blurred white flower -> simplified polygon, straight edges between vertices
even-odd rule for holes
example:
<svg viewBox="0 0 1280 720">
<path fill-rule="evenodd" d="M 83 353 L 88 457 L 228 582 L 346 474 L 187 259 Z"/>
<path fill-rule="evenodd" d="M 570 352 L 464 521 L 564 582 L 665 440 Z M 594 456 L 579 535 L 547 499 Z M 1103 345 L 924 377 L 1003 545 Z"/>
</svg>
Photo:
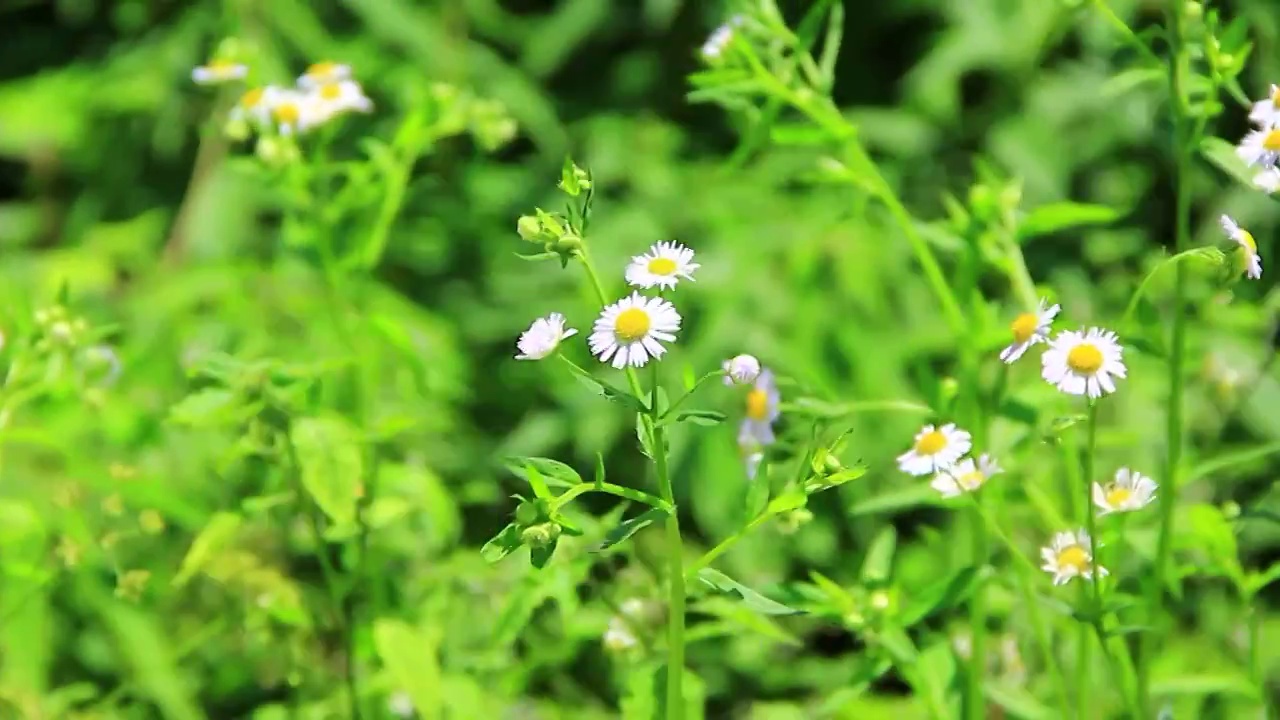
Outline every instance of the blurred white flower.
<svg viewBox="0 0 1280 720">
<path fill-rule="evenodd" d="M 723 382 L 727 385 L 743 385 L 753 383 L 761 373 L 761 365 L 758 359 L 751 355 L 743 354 L 722 362 L 722 368 L 726 375 Z"/>
<path fill-rule="evenodd" d="M 1248 119 L 1263 127 L 1272 127 L 1280 125 L 1280 86 L 1271 83 L 1267 99 L 1253 103 Z"/>
<path fill-rule="evenodd" d="M 576 334 L 576 329 L 566 328 L 564 316 L 556 311 L 544 318 L 538 318 L 531 325 L 518 339 L 517 346 L 519 353 L 514 357 L 518 360 L 540 360 L 554 353 L 561 341 Z"/>
<path fill-rule="evenodd" d="M 1104 567 L 1094 565 L 1089 535 L 1086 531 L 1080 530 L 1076 532 L 1066 531 L 1056 533 L 1049 545 L 1041 549 L 1043 564 L 1042 569 L 1053 575 L 1055 585 L 1063 585 L 1078 576 L 1087 579 L 1093 579 L 1095 572 L 1103 578 L 1109 573 Z"/>
<path fill-rule="evenodd" d="M 632 295 L 606 307 L 594 324 L 592 333 L 588 339 L 591 352 L 603 362 L 610 362 L 618 370 L 627 366 L 642 367 L 652 358 L 657 359 L 667 351 L 661 342 L 674 342 L 681 323 L 681 317 L 672 304 L 661 298 L 649 298 L 634 292 Z"/>
<path fill-rule="evenodd" d="M 407 692 L 401 691 L 396 691 L 389 696 L 388 701 L 388 708 L 391 713 L 399 718 L 408 719 L 414 717 L 416 709 L 412 699 Z"/>
<path fill-rule="evenodd" d="M 1252 234 L 1242 228 L 1230 217 L 1224 214 L 1220 218 L 1220 223 L 1227 236 L 1239 245 L 1245 256 L 1246 262 L 1246 275 L 1251 279 L 1261 279 L 1262 271 L 1261 259 L 1258 251 L 1256 242 Z"/>
<path fill-rule="evenodd" d="M 701 54 L 705 60 L 712 61 L 718 59 L 732 41 L 735 29 L 745 21 L 742 15 L 735 15 L 725 23 L 715 29 L 701 47 Z"/>
<path fill-rule="evenodd" d="M 277 89 L 269 99 L 269 109 L 271 120 L 275 123 L 277 131 L 282 135 L 291 135 L 305 131 L 321 123 L 326 119 L 323 115 L 318 105 L 311 96 L 293 90 Z"/>
<path fill-rule="evenodd" d="M 1273 194 L 1280 190 L 1280 168 L 1273 167 L 1264 170 L 1253 177 L 1253 183 L 1255 187 L 1269 194 Z"/>
<path fill-rule="evenodd" d="M 952 498 L 967 492 L 975 491 L 993 476 L 1003 471 L 988 454 L 983 454 L 975 465 L 973 458 L 965 458 L 949 468 L 937 474 L 931 483 L 931 487 L 941 493 L 944 498 Z"/>
<path fill-rule="evenodd" d="M 931 424 L 925 426 L 916 434 L 912 448 L 897 458 L 900 469 L 912 475 L 920 476 L 943 471 L 951 467 L 972 448 L 971 434 L 959 428 L 954 424 L 949 423 L 938 428 Z"/>
<path fill-rule="evenodd" d="M 752 388 L 746 395 L 744 418 L 739 429 L 738 442 L 741 446 L 750 446 L 763 447 L 773 444 L 775 437 L 772 426 L 780 414 L 780 396 L 773 373 L 766 369 L 759 373 Z"/>
<path fill-rule="evenodd" d="M 234 122 L 241 122 L 250 123 L 260 127 L 267 124 L 271 121 L 271 108 L 274 101 L 281 89 L 274 86 L 264 86 L 250 89 L 243 93 L 236 104 L 229 113 L 229 119 Z"/>
<path fill-rule="evenodd" d="M 1249 165 L 1267 169 L 1275 167 L 1280 159 L 1280 128 L 1274 127 L 1266 127 L 1247 133 L 1236 148 L 1238 156 Z"/>
<path fill-rule="evenodd" d="M 1092 483 L 1092 502 L 1099 508 L 1099 515 L 1138 510 L 1151 503 L 1158 486 L 1152 479 L 1126 467 L 1122 467 L 1115 472 L 1114 481 L 1104 486 L 1097 482 Z"/>
<path fill-rule="evenodd" d="M 1033 345 L 1047 341 L 1051 323 L 1061 309 L 1057 303 L 1049 307 L 1046 300 L 1041 298 L 1036 312 L 1025 312 L 1017 316 L 1010 326 L 1014 342 L 1002 350 L 999 357 L 1003 362 L 1010 364 L 1016 361 Z"/>
<path fill-rule="evenodd" d="M 1086 395 L 1093 399 L 1116 391 L 1113 377 L 1125 378 L 1127 372 L 1122 358 L 1123 350 L 1114 332 L 1098 328 L 1090 328 L 1086 332 L 1064 331 L 1051 341 L 1049 349 L 1042 355 L 1042 377 L 1065 393 L 1073 395 Z"/>
<path fill-rule="evenodd" d="M 343 80 L 319 85 L 310 91 L 310 99 L 315 103 L 318 114 L 322 116 L 327 120 L 339 114 L 347 112 L 370 112 L 373 108 L 372 102 L 364 93 L 360 84 L 353 80 Z"/>
<path fill-rule="evenodd" d="M 693 273 L 701 266 L 693 261 L 694 251 L 680 244 L 673 242 L 659 242 L 651 247 L 645 254 L 633 257 L 625 272 L 626 281 L 636 287 L 647 289 L 657 286 L 664 289 L 674 288 L 681 279 L 693 280 Z"/>
<path fill-rule="evenodd" d="M 352 73 L 350 65 L 329 61 L 322 61 L 310 65 L 305 71 L 303 75 L 298 78 L 297 82 L 298 86 L 304 89 L 312 89 L 321 85 L 333 83 L 349 79 Z"/>
<path fill-rule="evenodd" d="M 619 652 L 631 649 L 638 645 L 638 641 L 626 620 L 620 617 L 610 618 L 609 624 L 603 637 L 603 642 L 606 648 L 612 651 Z"/>
<path fill-rule="evenodd" d="M 247 65 L 223 59 L 215 59 L 204 65 L 193 68 L 191 75 L 193 80 L 196 84 L 208 86 L 238 81 L 246 77 L 249 69 Z"/>
</svg>

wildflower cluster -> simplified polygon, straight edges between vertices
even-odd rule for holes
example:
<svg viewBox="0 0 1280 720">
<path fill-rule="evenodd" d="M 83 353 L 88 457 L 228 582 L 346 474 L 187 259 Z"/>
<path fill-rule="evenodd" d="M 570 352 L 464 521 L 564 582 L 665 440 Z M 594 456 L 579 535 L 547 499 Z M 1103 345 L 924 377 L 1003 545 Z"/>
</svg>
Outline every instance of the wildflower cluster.
<svg viewBox="0 0 1280 720">
<path fill-rule="evenodd" d="M 242 93 L 228 117 L 227 132 L 234 137 L 245 137 L 251 130 L 260 133 L 288 136 L 309 131 L 350 112 L 371 112 L 374 106 L 359 83 L 352 78 L 350 65 L 329 61 L 322 61 L 309 66 L 292 87 L 269 84 L 250 87 Z M 248 65 L 223 58 L 219 58 L 192 70 L 192 80 L 201 85 L 219 85 L 242 82 L 251 74 Z"/>
</svg>

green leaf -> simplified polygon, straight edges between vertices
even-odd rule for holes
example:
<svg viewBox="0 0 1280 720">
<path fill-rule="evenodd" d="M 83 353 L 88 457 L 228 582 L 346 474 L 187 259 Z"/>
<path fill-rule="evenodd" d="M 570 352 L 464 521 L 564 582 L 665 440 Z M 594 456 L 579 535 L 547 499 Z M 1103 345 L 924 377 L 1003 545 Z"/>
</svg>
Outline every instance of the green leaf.
<svg viewBox="0 0 1280 720">
<path fill-rule="evenodd" d="M 746 586 L 711 568 L 704 568 L 698 572 L 698 579 L 706 585 L 717 591 L 734 597 L 742 601 L 748 607 L 765 615 L 786 615 L 803 614 L 804 611 L 789 607 L 766 597 Z"/>
<path fill-rule="evenodd" d="M 39 513 L 28 503 L 14 499 L 0 498 L 0 565 L 6 575 L 38 581 L 44 575 L 47 531 Z M 11 586 L 6 588 L 12 592 L 16 589 Z"/>
<path fill-rule="evenodd" d="M 1266 570 L 1261 572 L 1251 573 L 1248 579 L 1247 586 L 1251 595 L 1260 591 L 1276 580 L 1280 578 L 1280 562 L 1271 564 Z"/>
<path fill-rule="evenodd" d="M 1202 262 L 1220 266 L 1226 261 L 1226 257 L 1222 251 L 1215 247 L 1197 247 L 1177 254 L 1162 261 L 1147 274 L 1135 291 L 1131 298 L 1122 320 L 1122 325 L 1128 327 L 1141 299 L 1147 291 L 1150 284 L 1156 276 L 1180 262 Z"/>
<path fill-rule="evenodd" d="M 771 515 L 775 515 L 798 509 L 806 506 L 808 501 L 808 494 L 798 488 L 792 488 L 785 491 L 770 501 L 765 512 Z"/>
<path fill-rule="evenodd" d="M 548 487 L 563 489 L 569 488 L 584 482 L 578 472 L 566 464 L 549 458 L 512 456 L 504 459 L 503 464 L 512 473 L 530 483 L 538 497 L 545 497 L 538 493 L 537 484 L 540 480 Z"/>
<path fill-rule="evenodd" d="M 1000 682 L 988 682 L 983 685 L 984 695 L 1007 712 L 1009 718 L 1020 720 L 1051 720 L 1062 717 L 1044 705 L 1024 688 Z"/>
<path fill-rule="evenodd" d="M 193 577 L 204 569 L 213 557 L 234 541 L 244 518 L 239 515 L 227 512 L 219 512 L 212 516 L 196 536 L 181 563 L 177 574 L 171 584 L 179 587 L 185 584 Z"/>
<path fill-rule="evenodd" d="M 728 417 L 724 413 L 707 410 L 690 410 L 679 413 L 674 422 L 687 422 L 698 425 L 705 426 L 715 426 L 725 421 Z"/>
<path fill-rule="evenodd" d="M 1222 695 L 1233 696 L 1255 701 L 1260 699 L 1257 686 L 1241 673 L 1223 674 L 1192 675 L 1158 678 L 1152 680 L 1150 688 L 1151 695 L 1186 696 Z"/>
<path fill-rule="evenodd" d="M 857 604 L 852 595 L 838 584 L 817 571 L 810 571 L 809 576 L 812 581 L 831 603 L 840 617 L 853 613 L 857 608 Z"/>
<path fill-rule="evenodd" d="M 1263 460 L 1274 454 L 1280 453 L 1280 442 L 1273 442 L 1241 450 L 1224 453 L 1201 463 L 1191 469 L 1184 481 L 1189 482 L 1210 476 L 1216 473 Z"/>
<path fill-rule="evenodd" d="M 1050 234 L 1078 227 L 1110 224 L 1123 215 L 1122 211 L 1108 206 L 1066 201 L 1041 206 L 1028 213 L 1018 226 L 1018 237 L 1020 241 L 1033 237 Z"/>
<path fill-rule="evenodd" d="M 599 544 L 591 548 L 591 552 L 600 552 L 610 548 L 628 539 L 638 532 L 651 524 L 665 520 L 669 515 L 668 511 L 658 508 L 651 508 L 645 512 L 621 523 L 609 530 Z"/>
<path fill-rule="evenodd" d="M 565 364 L 573 371 L 575 376 L 587 387 L 597 394 L 601 395 L 612 401 L 622 405 L 635 412 L 642 413 L 647 412 L 647 405 L 640 399 L 630 393 L 597 378 L 578 366 L 570 363 Z"/>
<path fill-rule="evenodd" d="M 442 715 L 441 671 L 438 656 L 438 645 L 435 636 L 396 619 L 380 618 L 374 622 L 372 634 L 377 655 L 395 682 L 395 686 L 407 693 L 412 700 L 418 717 L 428 720 L 438 720 Z"/>
<path fill-rule="evenodd" d="M 1234 145 L 1218 137 L 1209 136 L 1202 139 L 1200 144 L 1199 151 L 1210 163 L 1216 166 L 1225 173 L 1247 187 L 1254 187 L 1254 174 L 1237 154 Z"/>
<path fill-rule="evenodd" d="M 491 539 L 485 543 L 480 552 L 483 559 L 492 564 L 501 560 L 521 546 L 521 531 L 515 523 L 510 523 Z"/>
<path fill-rule="evenodd" d="M 920 484 L 892 490 L 854 503 L 847 512 L 852 515 L 866 515 L 898 512 L 923 506 L 937 506 L 943 503 L 937 491 L 925 484 Z"/>
<path fill-rule="evenodd" d="M 182 425 L 193 427 L 213 427 L 235 423 L 248 413 L 241 405 L 235 393 L 225 388 L 212 387 L 199 390 L 188 395 L 169 409 L 169 416 L 172 421 Z"/>
<path fill-rule="evenodd" d="M 298 458 L 302 486 L 325 514 L 338 525 L 355 522 L 360 486 L 363 474 L 363 465 L 357 432 L 349 422 L 338 416 L 305 417 L 294 422 L 290 430 L 290 438 Z"/>
<path fill-rule="evenodd" d="M 884 528 L 874 539 L 862 565 L 860 576 L 863 583 L 876 583 L 886 581 L 890 576 L 893 558 L 896 547 L 896 529 L 891 525 Z"/>
<path fill-rule="evenodd" d="M 531 563 L 535 568 L 540 569 L 544 568 L 549 562 L 554 553 L 559 541 L 558 536 L 545 545 L 533 546 L 530 547 L 530 559 Z"/>
<path fill-rule="evenodd" d="M 900 628 L 890 627 L 885 629 L 876 635 L 876 640 L 890 655 L 898 666 L 911 667 L 916 661 L 919 654 L 914 644 L 906 633 Z"/>
</svg>

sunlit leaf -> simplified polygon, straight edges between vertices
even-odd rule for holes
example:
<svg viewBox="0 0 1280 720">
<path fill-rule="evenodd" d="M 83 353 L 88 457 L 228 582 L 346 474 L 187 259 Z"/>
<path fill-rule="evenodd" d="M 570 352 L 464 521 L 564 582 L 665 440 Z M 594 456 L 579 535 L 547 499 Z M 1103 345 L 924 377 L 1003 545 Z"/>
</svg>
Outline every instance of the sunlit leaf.
<svg viewBox="0 0 1280 720">
<path fill-rule="evenodd" d="M 652 508 L 647 511 L 625 521 L 609 530 L 602 541 L 591 550 L 595 552 L 600 552 L 610 548 L 628 539 L 638 532 L 651 524 L 665 520 L 670 514 L 661 508 Z"/>
<path fill-rule="evenodd" d="M 290 438 L 298 458 L 301 484 L 317 505 L 332 521 L 340 525 L 354 522 L 362 483 L 363 463 L 356 430 L 349 422 L 337 415 L 296 419 L 291 427 Z"/>
<path fill-rule="evenodd" d="M 425 719 L 441 717 L 444 697 L 441 692 L 441 674 L 439 664 L 436 637 L 397 619 L 381 618 L 373 622 L 373 634 L 374 646 L 383 665 L 394 679 L 397 687 L 407 693 L 412 700 L 417 716 Z"/>
<path fill-rule="evenodd" d="M 755 611 L 770 615 L 784 615 L 803 614 L 804 611 L 789 607 L 776 601 L 772 600 L 716 570 L 711 568 L 704 568 L 698 572 L 698 579 L 708 587 L 736 598 Z"/>
</svg>

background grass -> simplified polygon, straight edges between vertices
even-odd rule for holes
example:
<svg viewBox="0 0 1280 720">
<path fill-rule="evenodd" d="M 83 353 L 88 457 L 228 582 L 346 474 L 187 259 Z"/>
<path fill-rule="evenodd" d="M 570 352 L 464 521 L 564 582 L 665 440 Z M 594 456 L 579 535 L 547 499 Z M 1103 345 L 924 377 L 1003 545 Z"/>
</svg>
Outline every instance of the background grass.
<svg viewBox="0 0 1280 720">
<path fill-rule="evenodd" d="M 848 188 L 808 182 L 822 148 L 772 144 L 742 152 L 743 117 L 685 99 L 703 39 L 725 16 L 718 4 L 669 0 L 257 2 L 71 1 L 6 5 L 0 68 L 0 328 L 8 339 L 3 366 L 65 283 L 70 308 L 105 330 L 122 368 L 113 385 L 61 382 L 4 427 L 0 479 L 0 691 L 9 717 L 230 718 L 347 717 L 342 679 L 355 664 L 368 717 L 388 715 L 387 696 L 407 689 L 373 623 L 399 640 L 452 718 L 615 718 L 650 682 L 633 659 L 606 652 L 600 639 L 617 604 L 630 597 L 657 599 L 657 532 L 643 531 L 630 549 L 602 558 L 569 544 L 539 573 L 519 559 L 488 565 L 478 548 L 507 522 L 523 483 L 500 465 L 506 455 L 555 456 L 588 476 L 600 452 L 613 481 L 639 487 L 646 482 L 630 419 L 548 363 L 514 363 L 514 339 L 534 317 L 557 309 L 585 329 L 597 312 L 577 273 L 518 260 L 517 216 L 562 202 L 553 186 L 566 153 L 591 170 L 598 190 L 590 243 L 611 292 L 621 293 L 623 263 L 661 238 L 695 247 L 703 270 L 679 299 L 686 326 L 667 372 L 706 371 L 736 352 L 753 352 L 795 383 L 783 391 L 840 403 L 887 400 L 937 403 L 954 368 L 954 341 L 906 242 L 882 211 Z M 1022 246 L 1031 276 L 1061 302 L 1071 323 L 1116 324 L 1136 285 L 1172 246 L 1171 160 L 1163 84 L 1131 73 L 1135 53 L 1089 8 L 1044 0 L 905 0 L 849 4 L 833 94 L 916 217 L 945 218 L 944 192 L 970 203 L 972 185 L 1020 182 L 1022 211 L 1069 199 L 1119 209 L 1116 221 L 1032 238 Z M 364 409 L 346 375 L 324 380 L 303 404 L 402 429 L 376 444 L 384 512 L 355 598 L 361 623 L 349 641 L 328 617 L 318 549 L 269 462 L 234 454 L 240 431 L 171 423 L 170 409 L 203 384 L 188 372 L 211 352 L 291 363 L 351 363 L 353 347 L 335 329 L 317 256 L 304 231 L 290 238 L 289 197 L 252 159 L 252 146 L 226 140 L 207 124 L 217 95 L 192 86 L 188 73 L 230 35 L 254 45 L 263 75 L 286 82 L 314 59 L 349 61 L 378 109 L 344 122 L 330 151 L 340 161 L 362 162 L 369 138 L 389 139 L 438 81 L 501 103 L 520 128 L 511 142 L 487 148 L 482 133 L 446 138 L 417 160 L 384 257 L 359 292 L 359 313 L 391 328 L 354 346 L 373 389 Z M 1275 299 L 1269 274 L 1229 289 L 1196 279 L 1188 391 L 1189 447 L 1178 559 L 1195 573 L 1159 630 L 1161 694 L 1184 717 L 1257 717 L 1259 697 L 1244 680 L 1246 614 L 1216 570 L 1228 554 L 1250 571 L 1269 568 L 1280 540 L 1273 520 L 1280 391 L 1271 363 Z M 893 466 L 925 415 L 849 415 L 845 462 L 865 461 L 869 474 L 810 503 L 813 520 L 794 530 L 770 524 L 740 541 L 716 566 L 743 583 L 780 592 L 812 571 L 853 586 L 872 539 L 896 529 L 892 586 L 905 597 L 970 563 L 966 526 Z M 898 670 L 860 685 L 870 653 L 859 629 L 831 618 L 769 619 L 710 605 L 688 659 L 709 718 L 923 717 Z M 1062 461 L 1041 431 L 1070 409 L 1039 381 L 1034 359 L 1009 370 L 1010 407 L 991 427 L 990 444 L 1013 471 L 1004 498 L 1016 541 L 1032 553 L 1050 532 L 1028 486 L 1058 504 Z M 706 549 L 740 528 L 747 486 L 730 424 L 673 437 L 673 473 L 688 544 Z M 1166 379 L 1159 354 L 1129 353 L 1130 377 L 1106 408 L 1099 464 L 1160 472 Z M 1021 602 L 998 573 L 987 589 L 993 634 L 992 703 L 1016 718 L 1047 711 L 1051 672 L 1033 652 Z M 1228 211 L 1253 232 L 1269 269 L 1276 223 L 1272 201 L 1201 162 L 1193 179 L 1195 244 L 1218 242 L 1217 215 Z M 1280 17 L 1268 1 L 1215 3 L 1255 44 L 1242 84 L 1256 96 L 1275 78 Z M 912 631 L 945 685 L 964 662 L 965 612 L 953 607 Z M 1021 308 L 1002 276 L 982 273 L 983 342 L 998 350 L 1005 321 Z M 1154 546 L 1154 517 L 1133 519 L 1115 575 L 1139 577 Z M 221 512 L 243 519 L 184 577 L 183 558 Z M 341 246 L 366 231 L 382 185 L 370 176 L 370 197 L 334 226 Z M 929 233 L 950 277 L 962 266 L 956 238 L 939 222 Z M 1160 21 L 1155 4 L 1118 0 L 1111 5 L 1137 29 Z M 1247 109 L 1231 99 L 1217 132 L 1232 143 L 1245 130 Z M 1271 594 L 1256 601 L 1264 639 L 1280 630 Z M 740 398 L 716 388 L 703 403 L 735 416 Z M 1251 511 L 1238 521 L 1193 509 L 1229 503 Z M 1163 282 L 1156 282 L 1150 319 L 1167 319 Z M 333 544 L 334 562 L 351 571 L 350 545 Z M 804 436 L 804 423 L 784 413 L 786 437 Z M 603 515 L 615 505 L 593 499 L 583 506 Z M 806 3 L 782 3 L 793 23 Z M 604 526 L 581 512 L 589 536 Z M 1094 679 L 1111 687 L 1100 658 Z"/>
</svg>

